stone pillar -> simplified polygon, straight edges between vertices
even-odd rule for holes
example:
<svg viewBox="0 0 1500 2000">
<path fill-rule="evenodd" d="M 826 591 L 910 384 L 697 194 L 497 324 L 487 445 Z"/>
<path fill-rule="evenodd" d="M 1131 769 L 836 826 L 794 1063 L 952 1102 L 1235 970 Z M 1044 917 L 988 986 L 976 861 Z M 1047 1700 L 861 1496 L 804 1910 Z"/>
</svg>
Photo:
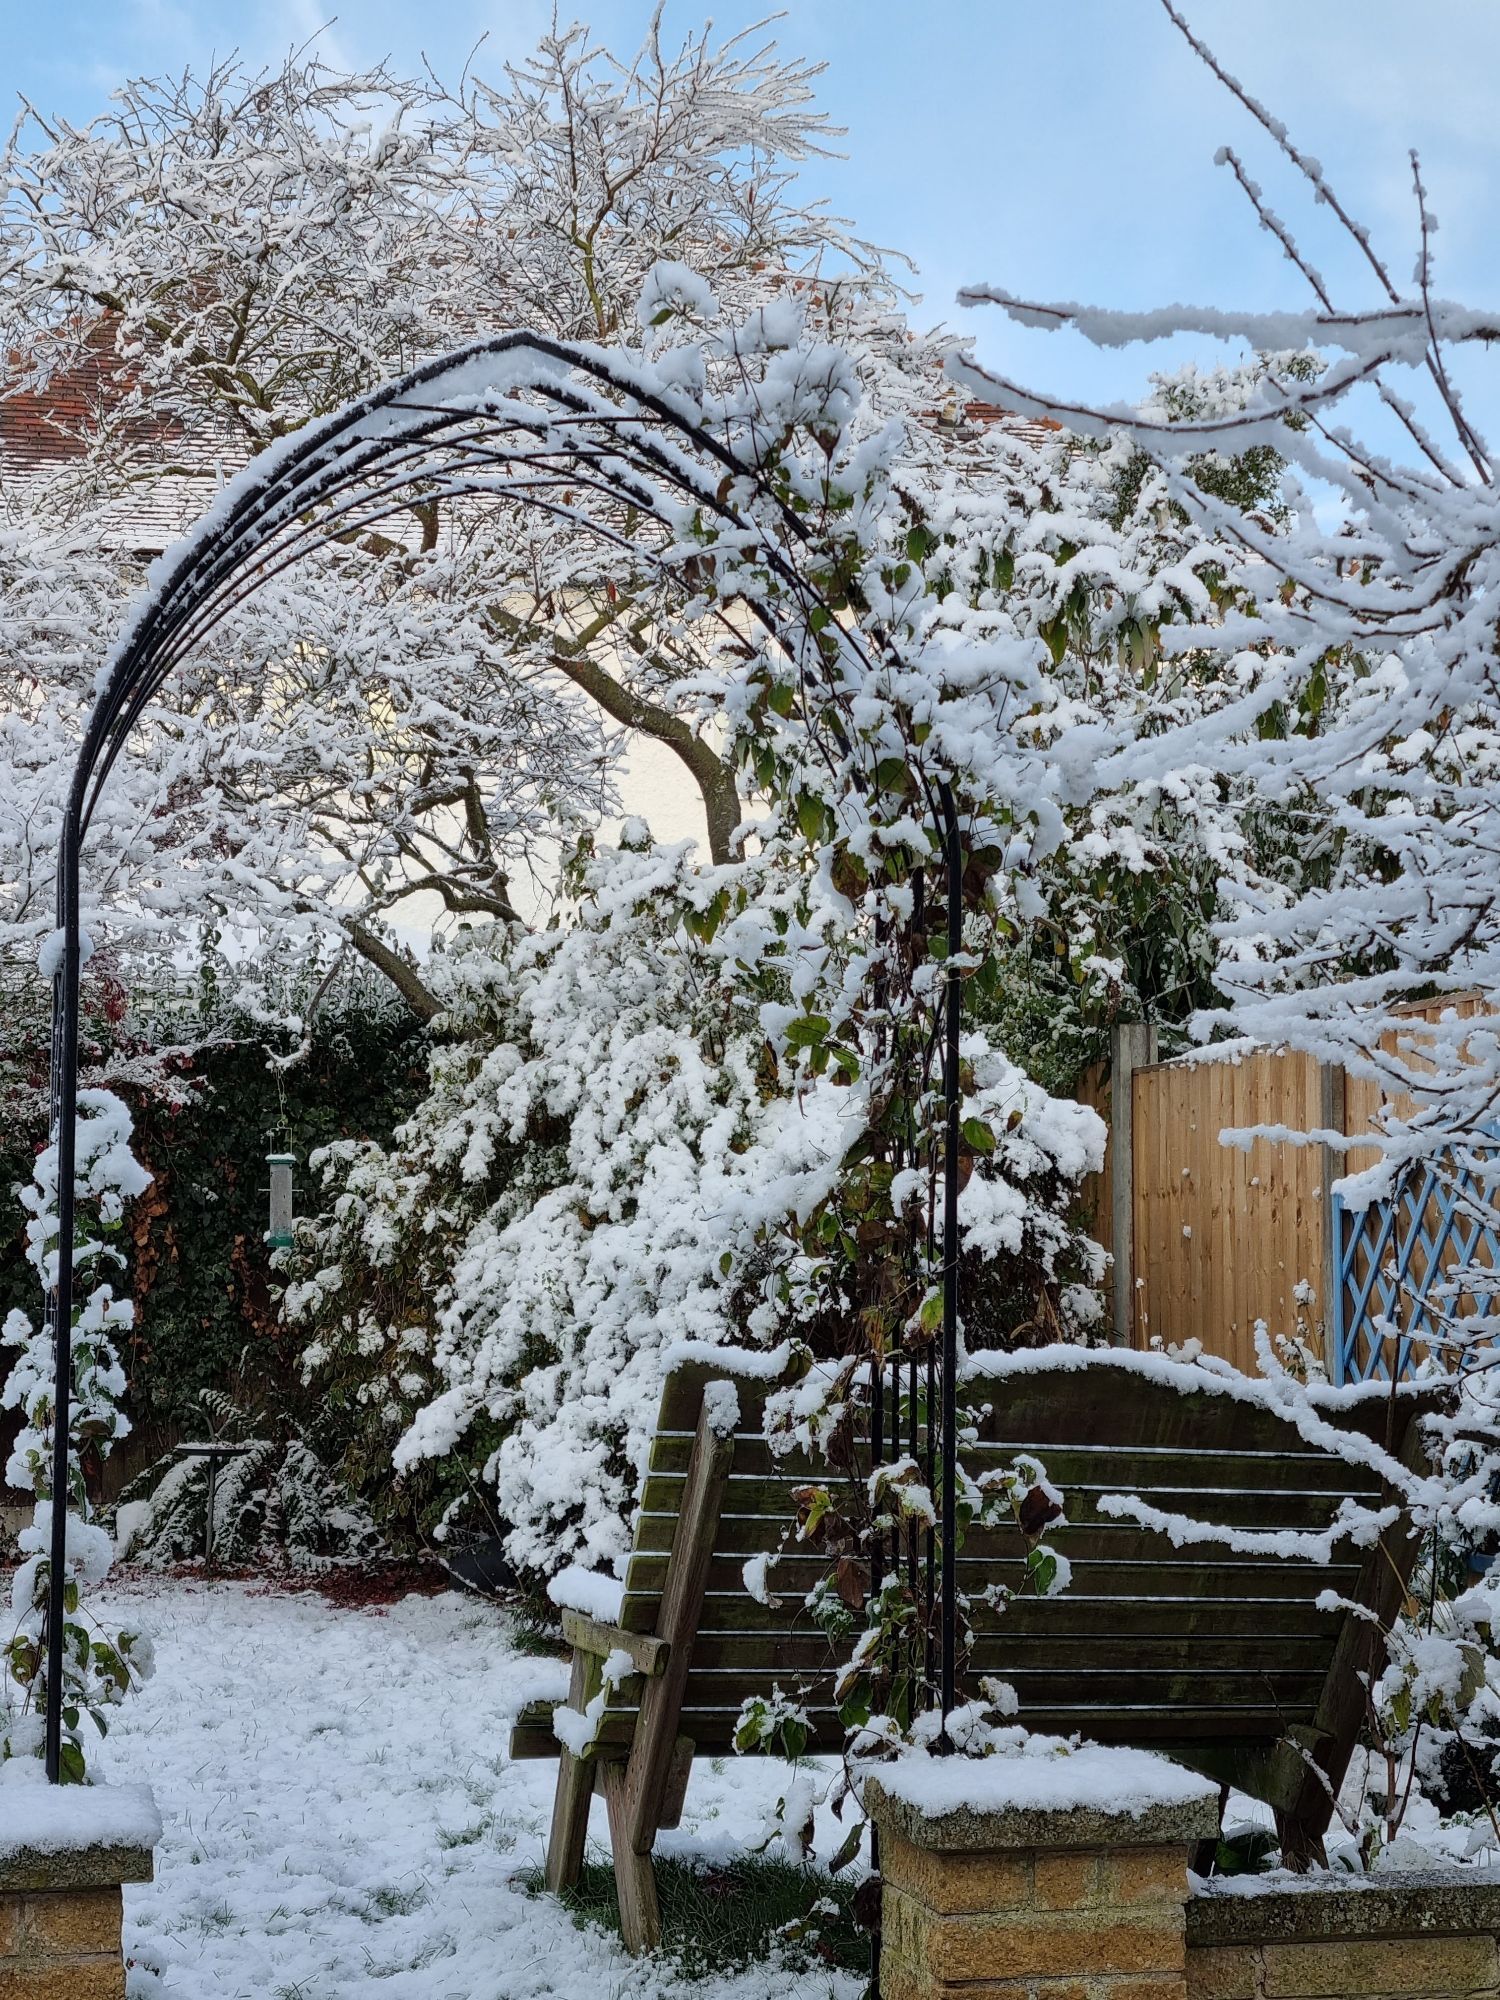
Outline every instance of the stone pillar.
<svg viewBox="0 0 1500 2000">
<path fill-rule="evenodd" d="M 122 2000 L 126 1990 L 122 1950 L 122 1884 L 149 1881 L 154 1873 L 151 1847 L 125 1844 L 47 1851 L 35 1846 L 7 1844 L 0 1852 L 0 2000 Z"/>
<path fill-rule="evenodd" d="M 864 1802 L 879 1829 L 882 1878 L 881 2000 L 1152 2000 L 1187 2000 L 1185 1914 L 1191 1848 L 1217 1832 L 1217 1799 L 1209 1794 L 1185 1804 L 1150 1804 L 1138 1815 L 1092 1808 L 956 1810 L 931 1818 L 905 1800 L 890 1797 L 873 1776 L 864 1784 Z"/>
</svg>

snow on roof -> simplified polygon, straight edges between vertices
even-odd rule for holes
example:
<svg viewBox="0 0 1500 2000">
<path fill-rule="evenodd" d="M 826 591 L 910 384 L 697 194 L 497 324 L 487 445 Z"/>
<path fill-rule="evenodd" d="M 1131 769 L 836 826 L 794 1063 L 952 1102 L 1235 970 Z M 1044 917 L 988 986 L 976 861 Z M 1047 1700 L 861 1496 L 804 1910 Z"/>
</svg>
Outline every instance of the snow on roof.
<svg viewBox="0 0 1500 2000">
<path fill-rule="evenodd" d="M 105 509 L 105 535 L 108 546 L 139 555 L 159 554 L 199 516 L 225 475 L 245 461 L 249 453 L 225 421 L 198 414 L 192 422 L 156 410 L 119 425 L 122 448 L 134 462 L 138 476 Z M 120 410 L 135 389 L 134 370 L 115 353 L 107 324 L 101 321 L 72 365 L 56 370 L 43 384 L 14 390 L 0 398 L 0 480 L 15 489 L 46 485 L 72 468 L 81 470 L 106 421 Z"/>
<path fill-rule="evenodd" d="M 243 439 L 222 416 L 199 410 L 188 416 L 164 416 L 155 410 L 123 431 L 141 474 L 106 510 L 106 533 L 109 546 L 140 555 L 160 555 L 193 526 L 225 480 L 248 464 L 250 454 Z M 134 371 L 114 350 L 113 321 L 102 317 L 86 334 L 82 352 L 72 365 L 55 371 L 44 385 L 0 395 L 0 480 L 22 488 L 30 481 L 42 483 L 84 459 L 106 420 L 134 391 Z M 1057 439 L 1061 427 L 1049 420 L 1022 416 L 989 403 L 971 400 L 963 407 L 962 424 L 981 430 L 1001 428 L 1036 449 Z M 951 429 L 953 420 L 934 410 L 933 421 Z"/>
</svg>

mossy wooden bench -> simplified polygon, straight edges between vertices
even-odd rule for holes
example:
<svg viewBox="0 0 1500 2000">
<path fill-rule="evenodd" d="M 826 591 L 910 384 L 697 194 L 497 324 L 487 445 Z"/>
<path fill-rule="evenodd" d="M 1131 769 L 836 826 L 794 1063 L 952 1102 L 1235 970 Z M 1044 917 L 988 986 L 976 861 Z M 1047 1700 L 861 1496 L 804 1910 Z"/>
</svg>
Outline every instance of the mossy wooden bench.
<svg viewBox="0 0 1500 2000">
<path fill-rule="evenodd" d="M 969 1675 L 994 1674 L 1013 1684 L 1030 1729 L 1157 1749 L 1273 1807 L 1289 1859 L 1316 1856 L 1366 1709 L 1361 1675 L 1381 1666 L 1381 1626 L 1317 1606 L 1325 1590 L 1364 1606 L 1386 1627 L 1397 1612 L 1414 1550 L 1398 1528 L 1368 1552 L 1340 1543 L 1330 1564 L 1188 1546 L 1099 1510 L 1106 1493 L 1134 1494 L 1161 1511 L 1238 1529 L 1326 1530 L 1346 1496 L 1377 1503 L 1382 1486 L 1373 1471 L 1309 1444 L 1249 1381 L 1227 1384 L 1159 1358 L 1055 1349 L 974 1367 L 965 1379 L 970 1406 L 989 1405 L 964 1463 L 975 1473 L 1033 1451 L 1066 1498 L 1066 1518 L 1047 1537 L 1072 1564 L 1071 1587 L 1048 1600 L 1016 1599 L 1000 1617 L 976 1603 L 987 1582 L 1016 1579 L 1025 1548 L 1017 1530 L 970 1534 L 960 1554 L 960 1584 L 975 1602 Z M 827 1562 L 789 1543 L 768 1574 L 769 1605 L 749 1593 L 742 1572 L 749 1557 L 780 1548 L 796 1512 L 790 1489 L 830 1474 L 803 1456 L 774 1456 L 761 1433 L 768 1382 L 739 1378 L 733 1435 L 716 1436 L 704 1388 L 729 1373 L 725 1362 L 677 1367 L 666 1382 L 617 1622 L 565 1611 L 563 1631 L 574 1652 L 568 1706 L 581 1712 L 603 1691 L 604 1705 L 582 1756 L 560 1748 L 550 1705 L 531 1704 L 512 1730 L 513 1758 L 561 1756 L 545 1876 L 551 1889 L 573 1887 L 581 1869 L 591 1795 L 597 1784 L 606 1802 L 624 1938 L 632 1951 L 650 1948 L 660 1935 L 651 1854 L 658 1830 L 678 1825 L 692 1758 L 730 1752 L 745 1699 L 811 1689 L 809 1752 L 838 1753 L 845 1739 L 831 1691 L 839 1657 L 802 1607 Z M 1417 1446 L 1417 1416 L 1433 1399 L 1407 1391 L 1328 1399 L 1328 1419 L 1409 1459 Z"/>
</svg>

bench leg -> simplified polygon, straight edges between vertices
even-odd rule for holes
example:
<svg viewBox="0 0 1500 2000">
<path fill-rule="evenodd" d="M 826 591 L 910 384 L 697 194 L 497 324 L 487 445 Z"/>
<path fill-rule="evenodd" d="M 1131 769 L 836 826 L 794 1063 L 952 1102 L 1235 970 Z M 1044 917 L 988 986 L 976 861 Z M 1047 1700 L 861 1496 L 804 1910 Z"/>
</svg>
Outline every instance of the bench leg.
<svg viewBox="0 0 1500 2000">
<path fill-rule="evenodd" d="M 1328 1864 L 1321 1827 L 1303 1816 L 1278 1810 L 1275 1815 L 1278 1835 L 1282 1850 L 1282 1865 L 1295 1872 L 1304 1873 L 1313 1868 L 1326 1869 Z"/>
<path fill-rule="evenodd" d="M 675 1741 L 672 1763 L 669 1769 L 659 1824 L 660 1829 L 675 1829 L 680 1825 L 696 1746 L 692 1738 L 679 1734 Z"/>
<path fill-rule="evenodd" d="M 661 1941 L 661 1923 L 651 1854 L 635 1852 L 630 1836 L 625 1762 L 611 1761 L 600 1764 L 597 1776 L 606 1801 L 623 1939 L 628 1951 L 635 1956 L 655 1949 Z"/>
<path fill-rule="evenodd" d="M 559 1745 L 559 1766 L 545 1868 L 545 1887 L 554 1893 L 576 1887 L 580 1876 L 588 1830 L 590 1805 L 596 1772 L 592 1760 L 580 1759 Z M 593 1695 L 592 1685 L 599 1662 L 576 1650 L 572 1662 L 568 1705 L 581 1713 Z"/>
<path fill-rule="evenodd" d="M 563 1749 L 560 1760 L 546 1860 L 545 1881 L 547 1889 L 555 1893 L 576 1888 L 580 1876 L 588 1830 L 590 1802 L 594 1785 L 594 1767 Z"/>
</svg>

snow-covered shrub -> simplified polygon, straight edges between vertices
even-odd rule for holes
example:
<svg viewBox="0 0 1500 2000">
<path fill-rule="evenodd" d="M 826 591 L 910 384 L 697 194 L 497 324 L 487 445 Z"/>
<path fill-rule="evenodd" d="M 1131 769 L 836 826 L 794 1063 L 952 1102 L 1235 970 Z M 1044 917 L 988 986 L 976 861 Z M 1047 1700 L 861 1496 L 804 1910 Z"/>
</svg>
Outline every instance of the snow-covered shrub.
<svg viewBox="0 0 1500 2000">
<path fill-rule="evenodd" d="M 816 885 L 782 857 L 720 871 L 697 864 L 688 849 L 634 845 L 583 863 L 574 917 L 551 932 L 481 944 L 449 961 L 452 997 L 431 1062 L 431 1091 L 389 1148 L 345 1144 L 324 1153 L 325 1215 L 304 1230 L 285 1298 L 289 1317 L 310 1332 L 306 1369 L 368 1424 L 367 1466 L 392 1450 L 407 1481 L 446 1467 L 435 1495 L 490 1494 L 518 1566 L 549 1570 L 573 1560 L 607 1566 L 628 1547 L 629 1515 L 670 1349 L 681 1340 L 771 1344 L 793 1332 L 828 1355 L 848 1345 L 849 1325 L 817 1305 L 814 1253 L 838 1174 L 867 1131 L 868 1097 L 862 1081 L 837 1069 L 797 1094 L 769 1059 L 762 1010 L 788 1014 L 789 966 L 747 986 L 738 961 L 779 924 L 824 956 L 846 951 L 836 911 L 816 906 Z M 1003 1268 L 1012 1295 L 1055 1288 L 1060 1312 L 1085 1309 L 1059 1281 L 1089 1263 L 1065 1217 L 1073 1188 L 1096 1156 L 1092 1114 L 1056 1103 L 977 1036 L 971 1046 L 975 1116 L 992 1115 L 1002 1138 L 965 1189 L 974 1269 Z"/>
<path fill-rule="evenodd" d="M 92 1520 L 81 1463 L 85 1450 L 104 1457 L 130 1426 L 120 1405 L 125 1386 L 113 1335 L 131 1322 L 131 1307 L 100 1274 L 124 1260 L 108 1239 L 120 1231 L 126 1200 L 141 1193 L 150 1180 L 130 1151 L 131 1121 L 126 1106 L 109 1092 L 79 1092 L 75 1155 L 74 1302 L 70 1329 L 73 1383 L 69 1431 L 69 1488 L 62 1496 L 53 1491 L 52 1443 L 56 1352 L 52 1330 L 13 1310 L 0 1331 L 0 1344 L 20 1350 L 0 1392 L 0 1407 L 21 1411 L 23 1421 L 8 1463 L 5 1484 L 35 1494 L 34 1520 L 20 1535 L 21 1563 L 10 1590 L 14 1625 L 5 1643 L 6 1685 L 0 1712 L 0 1759 L 43 1753 L 45 1722 L 54 1701 L 60 1706 L 63 1732 L 61 1774 L 65 1781 L 82 1783 L 86 1775 L 84 1716 L 105 1733 L 104 1712 L 151 1672 L 151 1645 L 133 1628 L 103 1632 L 84 1607 L 83 1591 L 107 1575 L 114 1554 L 109 1536 Z M 38 1155 L 33 1182 L 20 1196 L 28 1214 L 28 1255 L 47 1294 L 56 1285 L 59 1261 L 58 1150 L 55 1142 Z M 48 1617 L 53 1509 L 66 1511 L 62 1688 L 47 1685 Z"/>
<path fill-rule="evenodd" d="M 1364 1742 L 1338 1804 L 1338 1821 L 1349 1841 L 1348 1857 L 1367 1869 L 1417 1855 L 1408 1824 L 1413 1802 L 1423 1797 L 1445 1811 L 1478 1813 L 1500 1841 L 1500 1579 L 1493 1574 L 1494 1553 L 1500 1542 L 1500 1397 L 1490 1369 L 1475 1369 L 1461 1376 L 1453 1390 L 1453 1407 L 1441 1423 L 1427 1489 L 1407 1501 L 1420 1534 L 1417 1559 L 1403 1604 L 1384 1635 L 1388 1652 L 1385 1667 L 1367 1686 Z M 1427 1372 L 1435 1384 L 1444 1378 L 1430 1364 Z"/>
<path fill-rule="evenodd" d="M 290 1426 L 290 1435 L 257 1435 L 265 1427 L 262 1413 L 247 1414 L 221 1393 L 209 1391 L 201 1399 L 211 1420 L 213 1441 L 242 1446 L 241 1454 L 218 1461 L 213 1473 L 212 1551 L 215 1562 L 231 1566 L 267 1561 L 310 1571 L 380 1555 L 385 1545 L 369 1512 L 299 1430 Z M 210 1464 L 206 1457 L 168 1454 L 138 1475 L 122 1492 L 116 1510 L 116 1537 L 122 1556 L 149 1566 L 204 1556 L 209 1527 Z"/>
</svg>

